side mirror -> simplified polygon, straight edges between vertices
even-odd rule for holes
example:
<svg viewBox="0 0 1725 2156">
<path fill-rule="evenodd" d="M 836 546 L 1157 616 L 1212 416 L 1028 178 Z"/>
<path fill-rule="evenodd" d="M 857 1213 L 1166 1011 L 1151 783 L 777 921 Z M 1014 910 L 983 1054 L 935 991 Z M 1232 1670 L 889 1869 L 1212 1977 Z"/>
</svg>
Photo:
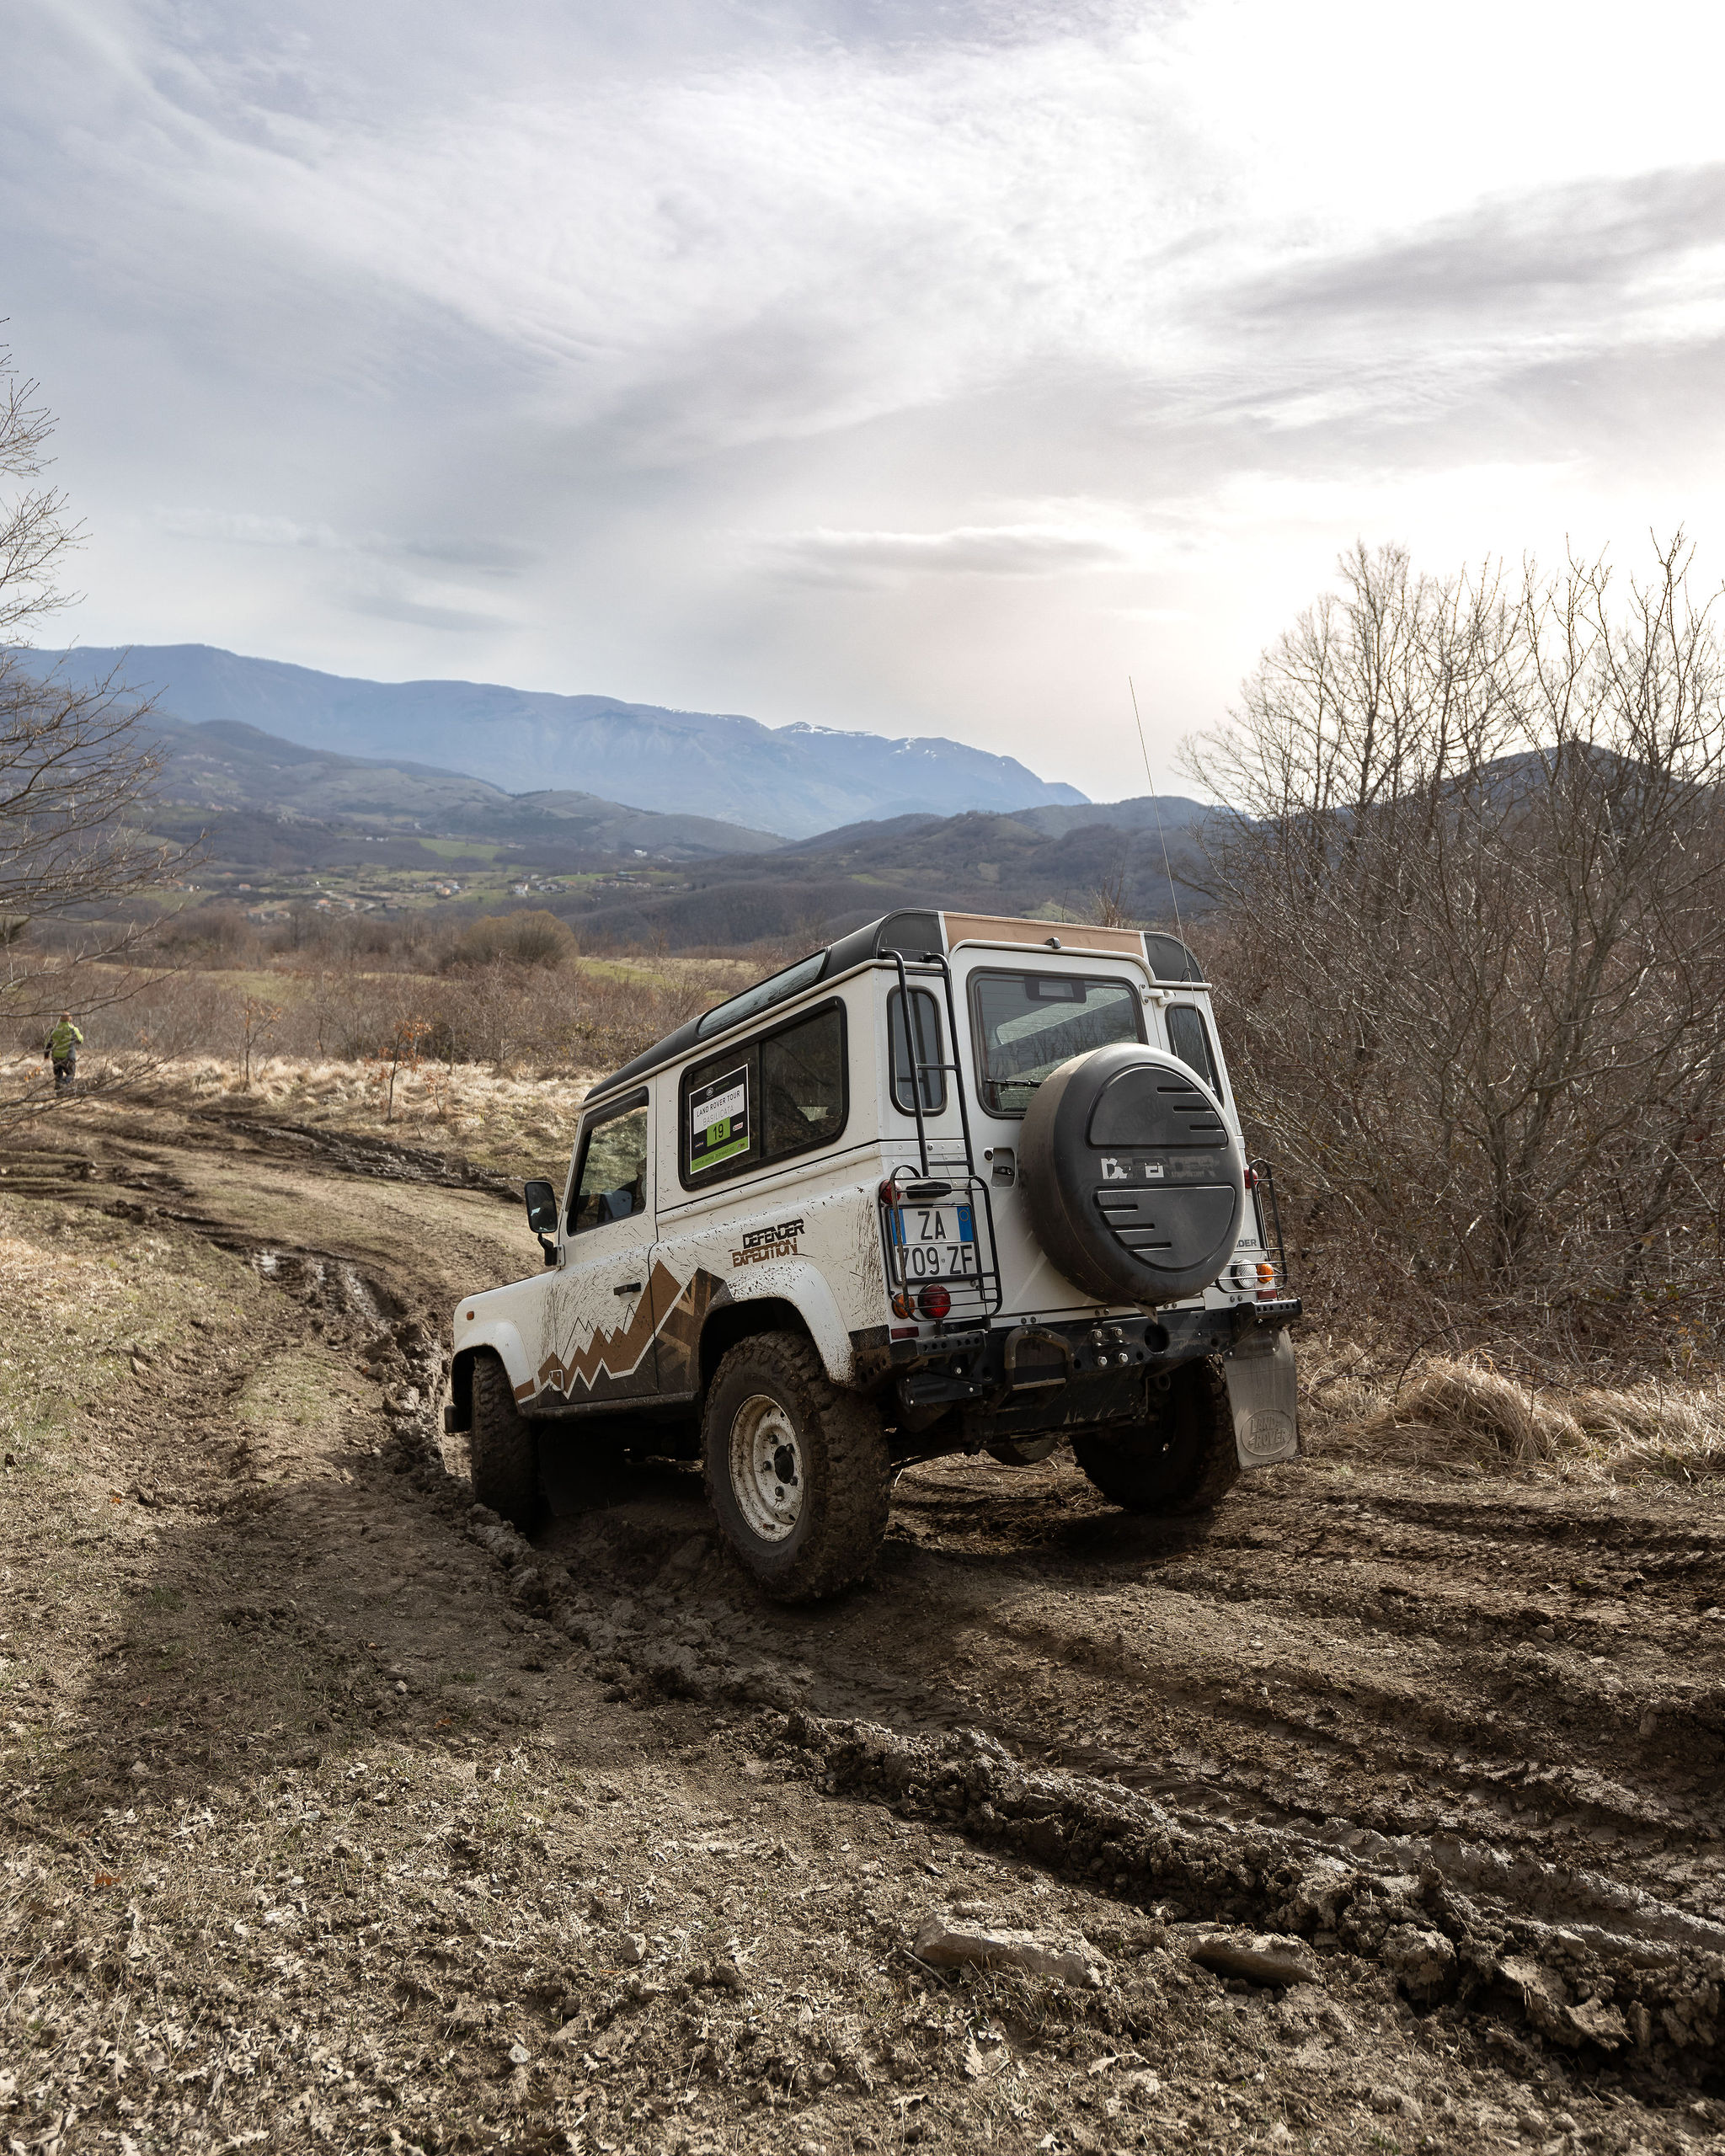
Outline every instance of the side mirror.
<svg viewBox="0 0 1725 2156">
<path fill-rule="evenodd" d="M 528 1224 L 538 1237 L 547 1265 L 557 1263 L 558 1251 L 554 1239 L 559 1219 L 559 1205 L 554 1187 L 549 1181 L 534 1180 L 524 1183 L 524 1195 Z"/>
</svg>

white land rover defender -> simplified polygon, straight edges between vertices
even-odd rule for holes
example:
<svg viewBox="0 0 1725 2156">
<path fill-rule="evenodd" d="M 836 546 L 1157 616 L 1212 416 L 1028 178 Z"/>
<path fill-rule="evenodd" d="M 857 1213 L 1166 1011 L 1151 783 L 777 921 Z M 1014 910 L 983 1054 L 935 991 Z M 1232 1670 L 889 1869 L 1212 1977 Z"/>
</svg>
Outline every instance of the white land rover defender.
<svg viewBox="0 0 1725 2156">
<path fill-rule="evenodd" d="M 1245 1468 L 1298 1452 L 1289 1294 L 1269 1189 L 1247 1166 L 1200 968 L 1183 942 L 1166 934 L 911 910 L 859 929 L 690 1022 L 592 1090 L 584 1104 L 563 1202 L 547 1182 L 526 1185 L 527 1214 L 546 1253 L 541 1276 L 470 1295 L 456 1309 L 449 1432 L 467 1432 L 475 1497 L 527 1529 L 542 1510 L 538 1464 L 553 1450 L 563 1471 L 620 1451 L 703 1460 L 711 1502 L 729 1543 L 768 1593 L 786 1600 L 823 1596 L 867 1574 L 881 1542 L 897 1468 L 948 1454 L 987 1454 L 1007 1465 L 1036 1463 L 1063 1442 L 1106 1497 L 1132 1510 L 1172 1514 L 1212 1507 Z"/>
</svg>

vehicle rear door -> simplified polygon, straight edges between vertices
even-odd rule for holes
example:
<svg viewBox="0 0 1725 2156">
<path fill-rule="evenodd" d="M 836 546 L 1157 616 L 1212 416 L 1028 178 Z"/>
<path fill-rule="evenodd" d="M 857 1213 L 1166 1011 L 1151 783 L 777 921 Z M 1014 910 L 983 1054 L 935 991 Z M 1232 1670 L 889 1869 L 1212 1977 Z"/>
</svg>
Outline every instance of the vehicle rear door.
<svg viewBox="0 0 1725 2156">
<path fill-rule="evenodd" d="M 1006 1310 L 1016 1315 L 1054 1317 L 1095 1307 L 1095 1299 L 1061 1274 L 1034 1235 L 1019 1182 L 1017 1159 L 1023 1117 L 1039 1084 L 1068 1058 L 1118 1043 L 1146 1043 L 1143 973 L 1109 954 L 1076 951 L 1050 953 L 977 949 L 961 953 L 959 986 L 970 1019 L 967 1049 L 975 1072 L 974 1140 L 983 1171 L 988 1175 Z"/>
</svg>

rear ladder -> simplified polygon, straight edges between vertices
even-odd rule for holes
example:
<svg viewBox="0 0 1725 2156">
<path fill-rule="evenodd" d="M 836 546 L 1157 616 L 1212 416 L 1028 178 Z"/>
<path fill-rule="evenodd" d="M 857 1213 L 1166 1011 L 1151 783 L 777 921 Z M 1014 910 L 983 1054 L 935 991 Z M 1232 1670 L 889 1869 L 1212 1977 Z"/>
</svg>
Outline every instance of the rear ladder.
<svg viewBox="0 0 1725 2156">
<path fill-rule="evenodd" d="M 895 965 L 918 1156 L 916 1168 L 902 1164 L 882 1182 L 879 1192 L 883 1257 L 894 1315 L 906 1319 L 931 1315 L 940 1329 L 964 1330 L 994 1316 L 1004 1301 L 988 1180 L 976 1171 L 965 1084 L 959 1057 L 959 1036 L 951 968 L 944 953 L 927 953 L 913 963 L 938 972 L 943 984 L 952 1060 L 922 1059 L 905 954 L 889 953 Z M 968 1213 L 977 1251 L 977 1271 L 941 1281 L 950 1299 L 944 1311 L 924 1313 L 907 1271 L 906 1206 L 944 1202 L 951 1197 Z M 961 1150 L 932 1155 L 924 1099 L 926 1080 L 936 1074 L 950 1078 L 959 1110 Z M 896 1043 L 889 1024 L 889 1082 L 897 1075 Z"/>
</svg>

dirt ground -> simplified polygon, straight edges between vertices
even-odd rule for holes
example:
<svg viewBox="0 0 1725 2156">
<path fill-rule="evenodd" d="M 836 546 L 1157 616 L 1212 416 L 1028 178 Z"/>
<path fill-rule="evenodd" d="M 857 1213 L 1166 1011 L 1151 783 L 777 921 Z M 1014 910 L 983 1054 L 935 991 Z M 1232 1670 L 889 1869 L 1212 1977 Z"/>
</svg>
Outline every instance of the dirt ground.
<svg viewBox="0 0 1725 2156">
<path fill-rule="evenodd" d="M 869 1587 L 814 1612 L 763 1604 L 723 1554 L 692 1472 L 643 1465 L 596 1481 L 574 1456 L 553 1465 L 554 1521 L 532 1547 L 471 1503 L 457 1449 L 433 1436 L 447 1315 L 459 1292 L 529 1269 L 537 1253 L 495 1170 L 304 1129 L 232 1108 L 72 1109 L 0 1155 L 0 2146 L 8 2150 L 1604 2150 L 1725 2148 L 1720 2032 L 1725 1912 L 1718 1769 L 1725 1710 L 1725 1508 L 1711 1486 L 1440 1477 L 1318 1458 L 1247 1478 L 1205 1530 L 1135 1520 L 1104 1506 L 1067 1461 L 1018 1471 L 948 1462 L 900 1478 L 886 1557 Z M 1064 1975 L 935 1967 L 912 1950 L 930 1915 L 1028 1931 L 1071 1955 Z"/>
</svg>

